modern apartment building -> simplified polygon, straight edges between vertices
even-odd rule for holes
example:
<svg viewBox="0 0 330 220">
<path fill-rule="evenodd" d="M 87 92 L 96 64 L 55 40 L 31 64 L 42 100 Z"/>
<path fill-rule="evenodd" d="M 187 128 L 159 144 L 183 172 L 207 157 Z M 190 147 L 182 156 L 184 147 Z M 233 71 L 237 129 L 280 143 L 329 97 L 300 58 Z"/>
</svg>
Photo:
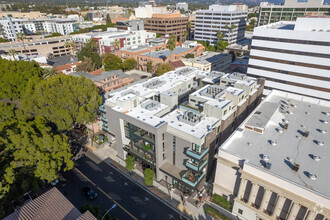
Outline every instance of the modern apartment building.
<svg viewBox="0 0 330 220">
<path fill-rule="evenodd" d="M 173 34 L 177 37 L 177 42 L 182 42 L 186 40 L 185 32 L 187 29 L 188 17 L 183 16 L 179 13 L 167 13 L 165 14 L 153 14 L 152 18 L 147 18 L 144 25 L 145 25 L 145 30 L 147 30 L 158 34 L 162 37 L 169 36 Z"/>
<path fill-rule="evenodd" d="M 218 42 L 217 32 L 220 31 L 225 35 L 224 40 L 231 44 L 235 43 L 239 41 L 244 38 L 246 24 L 247 12 L 247 5 L 220 5 L 216 4 L 209 6 L 209 10 L 197 10 L 196 13 L 195 28 L 195 32 L 194 39 L 202 41 L 209 41 L 212 45 Z"/>
<path fill-rule="evenodd" d="M 130 31 L 118 30 L 115 28 L 106 32 L 93 33 L 74 35 L 72 37 L 75 43 L 75 47 L 78 51 L 82 49 L 82 47 L 92 39 L 96 41 L 98 45 L 98 51 L 100 54 L 113 53 L 116 51 L 114 50 L 124 47 L 138 45 L 145 43 L 148 43 L 149 40 L 156 38 L 156 33 L 149 32 L 144 30 L 136 31 Z M 120 47 L 116 48 L 115 41 L 119 40 L 119 46 Z"/>
<path fill-rule="evenodd" d="M 258 77 L 263 77 L 267 79 L 264 87 L 268 90 L 275 89 L 285 91 L 326 99 L 330 99 L 330 29 L 330 18 L 324 17 L 305 17 L 303 18 L 298 18 L 296 22 L 279 22 L 255 28 L 253 36 L 249 62 L 247 73 L 251 76 Z"/>
<path fill-rule="evenodd" d="M 59 36 L 61 37 L 56 37 L 39 39 L 31 41 L 27 40 L 24 41 L 26 52 L 24 49 L 22 42 L 15 42 L 1 43 L 0 46 L 0 50 L 7 52 L 11 49 L 13 49 L 18 53 L 20 53 L 30 55 L 41 55 L 47 57 L 57 57 L 65 55 L 70 55 L 71 53 L 71 48 L 69 47 L 65 47 L 65 42 L 71 41 L 73 37 L 69 36 Z"/>
<path fill-rule="evenodd" d="M 319 16 L 330 15 L 330 5 L 324 5 L 324 0 L 285 0 L 284 5 L 276 5 L 266 2 L 261 2 L 260 4 L 258 21 L 256 26 L 268 25 L 266 24 L 274 23 L 280 21 L 295 21 L 298 17 L 309 16 Z"/>
<path fill-rule="evenodd" d="M 75 31 L 79 30 L 79 25 L 75 20 L 67 19 L 36 19 L 32 20 L 26 19 L 20 19 L 8 17 L 6 18 L 0 18 L 0 37 L 11 41 L 15 41 L 18 33 L 24 33 L 27 35 L 36 33 L 36 31 L 47 34 L 55 33 L 59 33 L 63 35 L 67 35 Z"/>
<path fill-rule="evenodd" d="M 330 193 L 329 182 L 330 150 L 329 146 L 330 137 L 327 133 L 330 128 L 328 123 L 330 112 L 330 102 L 316 98 L 312 98 L 291 93 L 273 90 L 245 121 L 236 130 L 219 149 L 217 157 L 217 166 L 213 191 L 233 202 L 233 213 L 241 219 L 268 219 L 272 220 L 281 219 L 300 219 L 307 220 L 330 219 Z"/>
<path fill-rule="evenodd" d="M 232 61 L 232 56 L 231 54 L 227 54 L 208 51 L 205 51 L 203 54 L 195 58 L 182 59 L 182 61 L 186 66 L 190 66 L 201 70 L 210 72 L 213 71 L 219 71 L 224 72 L 222 71 L 227 71 Z"/>
<path fill-rule="evenodd" d="M 158 77 L 153 78 L 143 82 L 134 84 L 122 90 L 107 94 L 105 104 L 100 108 L 107 120 L 104 125 L 111 134 L 116 137 L 118 162 L 122 163 L 128 155 L 134 156 L 138 169 L 150 168 L 154 170 L 157 181 L 170 184 L 184 192 L 193 193 L 203 188 L 203 184 L 208 172 L 212 173 L 212 168 L 208 171 L 208 167 L 212 167 L 214 152 L 223 139 L 231 133 L 232 129 L 244 119 L 247 115 L 260 101 L 263 87 L 257 83 L 256 79 L 239 74 L 230 75 L 218 72 L 209 73 L 190 67 L 182 67 Z"/>
</svg>

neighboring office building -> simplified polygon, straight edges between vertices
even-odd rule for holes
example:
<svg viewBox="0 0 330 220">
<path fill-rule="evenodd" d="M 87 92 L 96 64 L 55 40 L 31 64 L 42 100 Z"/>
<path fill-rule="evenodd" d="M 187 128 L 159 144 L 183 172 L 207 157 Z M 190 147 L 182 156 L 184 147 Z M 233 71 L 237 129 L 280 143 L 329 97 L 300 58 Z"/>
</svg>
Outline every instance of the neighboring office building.
<svg viewBox="0 0 330 220">
<path fill-rule="evenodd" d="M 153 70 L 156 71 L 157 67 L 158 64 L 165 63 L 170 61 L 174 62 L 180 60 L 181 60 L 188 54 L 193 54 L 197 57 L 201 55 L 205 50 L 204 46 L 200 44 L 199 43 L 196 47 L 192 48 L 176 47 L 172 52 L 168 49 L 161 50 L 157 51 L 152 51 L 143 53 L 138 56 L 138 66 L 140 70 L 147 71 L 147 67 L 149 62 L 151 61 L 152 62 Z"/>
<path fill-rule="evenodd" d="M 63 35 L 68 35 L 73 32 L 78 31 L 79 31 L 79 26 L 76 20 L 68 19 L 53 19 L 49 20 L 45 20 L 45 21 L 43 24 L 45 33 L 59 33 Z"/>
<path fill-rule="evenodd" d="M 196 11 L 195 31 L 194 40 L 208 41 L 212 44 L 216 44 L 218 41 L 217 33 L 219 30 L 225 35 L 224 40 L 231 44 L 238 42 L 244 38 L 246 24 L 247 12 L 247 5 L 220 5 L 216 4 L 209 6 L 209 10 L 200 10 Z M 232 25 L 235 25 L 235 28 L 232 28 Z"/>
<path fill-rule="evenodd" d="M 44 18 L 48 15 L 46 13 L 42 13 L 38 11 L 23 12 L 13 11 L 0 11 L 0 17 L 9 17 L 23 19 L 35 19 Z"/>
<path fill-rule="evenodd" d="M 144 30 L 144 20 L 130 20 L 126 21 L 117 21 L 116 24 L 115 28 L 117 28 L 119 30 L 126 30 L 135 31 Z"/>
<path fill-rule="evenodd" d="M 149 167 L 155 171 L 156 181 L 163 181 L 184 192 L 193 193 L 202 189 L 207 172 L 212 173 L 212 169 L 206 170 L 212 166 L 214 152 L 217 147 L 231 131 L 259 102 L 262 94 L 262 86 L 258 85 L 255 79 L 237 74 L 231 76 L 227 74 L 216 72 L 208 73 L 189 67 L 183 67 L 147 81 L 130 86 L 123 90 L 105 95 L 106 97 L 105 105 L 100 108 L 105 114 L 101 117 L 106 117 L 108 129 L 116 138 L 118 162 L 126 159 L 127 155 L 132 155 L 138 162 L 138 169 Z M 227 82 L 230 84 L 211 85 L 215 82 Z M 189 103 L 182 102 L 189 97 Z"/>
<path fill-rule="evenodd" d="M 147 5 L 141 7 L 140 5 L 139 7 L 134 9 L 135 10 L 135 14 L 136 18 L 141 19 L 152 18 L 153 14 L 160 13 L 168 13 L 167 8 L 166 6 L 152 6 L 151 4 L 147 4 Z"/>
<path fill-rule="evenodd" d="M 98 43 L 98 50 L 99 54 L 114 53 L 116 49 L 119 49 L 123 47 L 132 46 L 141 44 L 146 43 L 151 39 L 156 38 L 156 33 L 148 32 L 144 30 L 136 31 L 129 31 L 117 30 L 117 28 L 112 29 L 112 30 L 105 32 L 74 35 L 72 37 L 75 43 L 75 49 L 78 51 L 82 49 L 86 43 L 93 39 Z M 120 42 L 119 48 L 115 48 L 114 43 L 116 39 Z"/>
<path fill-rule="evenodd" d="M 182 2 L 178 2 L 176 5 L 176 10 L 184 10 L 185 12 L 188 11 L 188 3 Z"/>
<path fill-rule="evenodd" d="M 212 71 L 219 71 L 224 72 L 228 70 L 229 66 L 232 61 L 232 56 L 231 54 L 227 54 L 208 51 L 205 51 L 204 53 L 196 58 L 182 59 L 183 63 L 187 66 L 189 66 L 197 68 L 203 71 L 211 72 Z"/>
<path fill-rule="evenodd" d="M 145 30 L 146 30 L 157 33 L 158 34 L 162 37 L 169 36 L 173 33 L 176 37 L 178 42 L 182 42 L 186 40 L 186 36 L 184 34 L 187 29 L 187 23 L 189 18 L 181 15 L 180 13 L 174 13 L 172 14 L 168 13 L 166 14 L 153 14 L 153 17 L 151 18 L 146 19 L 144 26 L 145 26 Z"/>
<path fill-rule="evenodd" d="M 330 99 L 330 18 L 326 17 L 306 17 L 302 18 L 298 18 L 296 22 L 279 22 L 255 28 L 252 43 L 247 74 L 251 76 L 256 77 L 263 77 L 267 79 L 265 86 L 266 89 L 276 89 L 324 99 Z"/>
<path fill-rule="evenodd" d="M 88 211 L 82 214 L 59 190 L 55 187 L 52 188 L 36 198 L 24 204 L 24 205 L 8 216 L 4 218 L 4 220 L 33 219 L 47 219 L 60 220 L 64 219 L 77 220 L 96 220 L 96 218 Z"/>
<path fill-rule="evenodd" d="M 314 98 L 274 90 L 265 99 L 220 148 L 217 157 L 217 165 L 213 192 L 223 196 L 234 203 L 232 213 L 242 219 L 300 219 L 309 220 L 328 219 L 330 215 L 329 163 L 330 159 L 330 136 L 326 133 L 330 128 L 327 123 L 330 113 L 330 102 Z"/>
<path fill-rule="evenodd" d="M 62 56 L 65 55 L 70 55 L 71 53 L 71 48 L 65 47 L 65 42 L 70 41 L 72 40 L 72 36 L 59 36 L 61 37 L 43 38 L 45 39 L 34 40 L 31 42 L 26 40 L 24 43 L 25 43 L 25 47 L 27 51 L 25 51 L 22 43 L 20 42 L 15 42 L 1 43 L 0 46 L 0 50 L 7 52 L 11 49 L 15 49 L 17 53 L 21 53 L 29 55 L 41 55 L 47 57 L 51 56 L 56 57 Z"/>
<path fill-rule="evenodd" d="M 323 0 L 285 0 L 284 5 L 277 5 L 271 4 L 267 2 L 260 2 L 259 16 L 258 19 L 257 26 L 261 26 L 280 21 L 295 21 L 299 17 L 314 15 L 321 16 L 326 15 L 330 15 L 330 5 L 323 5 Z"/>
</svg>

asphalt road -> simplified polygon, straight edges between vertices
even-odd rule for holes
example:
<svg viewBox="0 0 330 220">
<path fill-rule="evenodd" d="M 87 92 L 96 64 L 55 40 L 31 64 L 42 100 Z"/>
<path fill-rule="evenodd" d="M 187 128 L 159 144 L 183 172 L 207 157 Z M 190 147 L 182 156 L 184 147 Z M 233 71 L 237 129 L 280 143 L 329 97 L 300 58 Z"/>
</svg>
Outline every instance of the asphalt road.
<svg viewBox="0 0 330 220">
<path fill-rule="evenodd" d="M 100 206 L 102 214 L 107 209 L 113 206 L 114 203 L 118 203 L 116 207 L 110 211 L 110 216 L 117 217 L 121 220 L 132 219 L 155 219 L 160 220 L 179 219 L 186 219 L 167 205 L 155 198 L 155 197 L 125 176 L 120 173 L 117 168 L 113 167 L 102 161 L 96 163 L 93 161 L 95 156 L 88 152 L 85 156 L 76 161 L 74 169 L 63 174 L 63 178 L 57 186 L 75 206 L 79 209 L 84 205 L 89 204 Z M 82 188 L 85 186 L 89 186 L 96 190 L 98 197 L 92 201 L 87 199 L 82 193 Z"/>
</svg>

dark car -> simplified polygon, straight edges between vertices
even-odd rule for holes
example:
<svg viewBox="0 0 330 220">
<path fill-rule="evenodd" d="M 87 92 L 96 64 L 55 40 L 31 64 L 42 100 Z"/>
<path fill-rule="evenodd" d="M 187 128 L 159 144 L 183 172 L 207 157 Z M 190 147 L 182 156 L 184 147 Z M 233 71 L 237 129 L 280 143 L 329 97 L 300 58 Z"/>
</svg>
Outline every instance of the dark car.
<svg viewBox="0 0 330 220">
<path fill-rule="evenodd" d="M 87 199 L 93 200 L 97 197 L 97 193 L 91 188 L 87 186 L 83 188 L 83 194 L 87 196 L 89 198 Z"/>
</svg>

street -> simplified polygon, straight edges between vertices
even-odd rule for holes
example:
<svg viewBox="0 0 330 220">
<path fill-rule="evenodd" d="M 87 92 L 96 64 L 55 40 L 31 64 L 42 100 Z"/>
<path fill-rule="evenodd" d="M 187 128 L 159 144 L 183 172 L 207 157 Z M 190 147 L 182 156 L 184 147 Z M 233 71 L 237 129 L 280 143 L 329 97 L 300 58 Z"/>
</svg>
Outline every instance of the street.
<svg viewBox="0 0 330 220">
<path fill-rule="evenodd" d="M 101 207 L 101 213 L 112 207 L 115 202 L 118 205 L 108 213 L 112 216 L 121 219 L 167 219 L 186 219 L 167 205 L 157 199 L 148 192 L 122 174 L 114 167 L 102 161 L 97 161 L 95 156 L 88 151 L 85 156 L 76 161 L 74 169 L 63 174 L 64 179 L 57 186 L 59 190 L 63 192 L 70 201 L 79 209 L 84 205 L 89 204 Z M 94 201 L 89 200 L 83 195 L 81 190 L 85 186 L 90 186 L 98 193 L 98 197 Z"/>
</svg>

